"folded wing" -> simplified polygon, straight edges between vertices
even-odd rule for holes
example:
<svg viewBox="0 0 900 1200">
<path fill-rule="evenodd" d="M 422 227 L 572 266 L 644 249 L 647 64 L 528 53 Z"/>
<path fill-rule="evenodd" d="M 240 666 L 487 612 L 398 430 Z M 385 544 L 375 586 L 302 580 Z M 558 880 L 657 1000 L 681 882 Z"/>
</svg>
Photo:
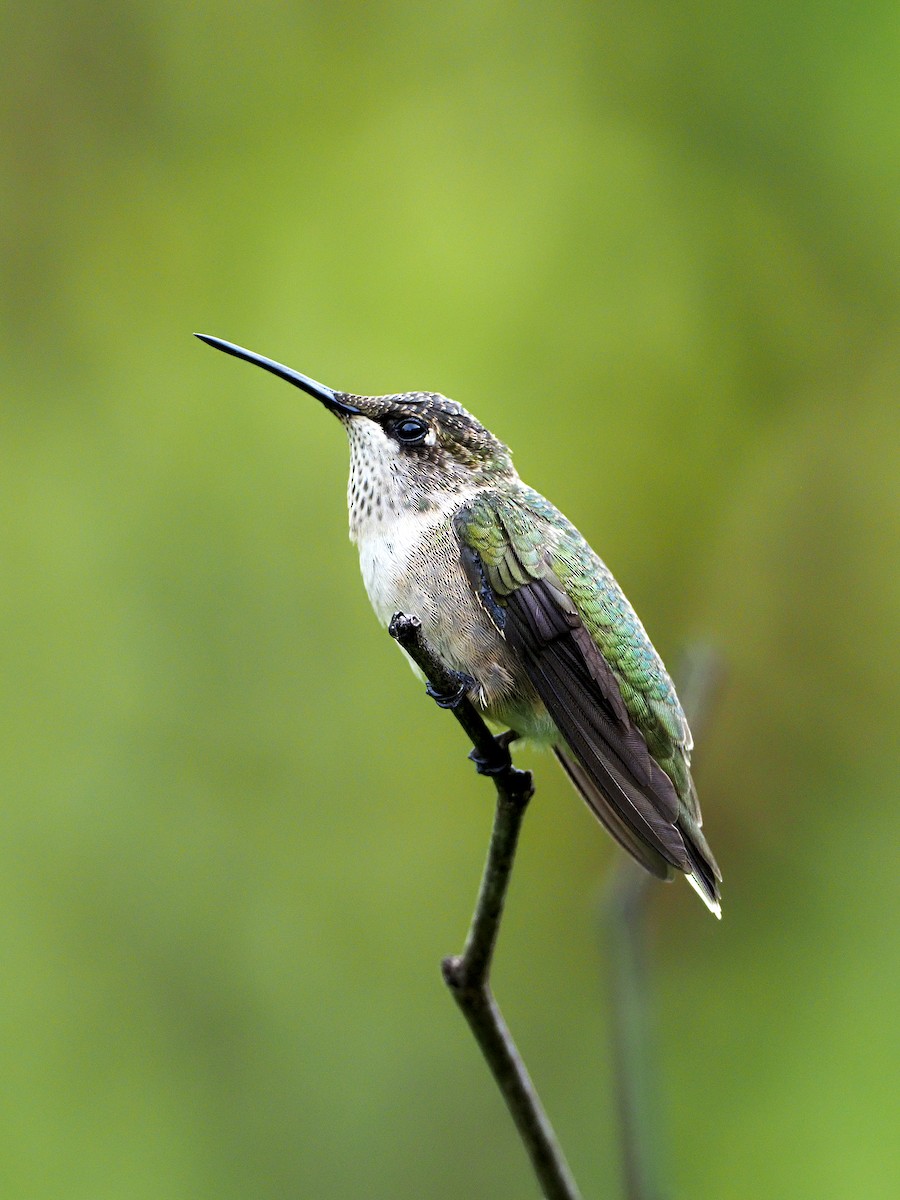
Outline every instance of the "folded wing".
<svg viewBox="0 0 900 1200">
<path fill-rule="evenodd" d="M 473 587 L 521 662 L 566 743 L 555 750 L 570 780 L 614 838 L 651 873 L 665 879 L 674 868 L 686 873 L 711 909 L 718 910 L 718 871 L 695 819 L 699 812 L 687 769 L 688 793 L 682 798 L 671 778 L 650 752 L 646 738 L 624 698 L 619 677 L 597 643 L 570 595 L 550 565 L 540 537 L 522 537 L 520 523 L 509 520 L 486 495 L 457 519 L 457 533 L 462 544 L 462 560 Z"/>
</svg>

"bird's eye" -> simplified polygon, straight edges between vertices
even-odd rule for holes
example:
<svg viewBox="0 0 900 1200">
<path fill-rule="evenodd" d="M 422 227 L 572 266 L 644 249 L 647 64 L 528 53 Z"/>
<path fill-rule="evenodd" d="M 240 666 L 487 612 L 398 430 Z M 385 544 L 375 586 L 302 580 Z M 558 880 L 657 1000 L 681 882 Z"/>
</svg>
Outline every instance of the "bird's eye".
<svg viewBox="0 0 900 1200">
<path fill-rule="evenodd" d="M 400 443 L 407 445 L 415 445 L 421 443 L 427 435 L 428 427 L 425 422 L 416 418 L 409 417 L 401 419 L 394 424 L 391 431 Z"/>
</svg>

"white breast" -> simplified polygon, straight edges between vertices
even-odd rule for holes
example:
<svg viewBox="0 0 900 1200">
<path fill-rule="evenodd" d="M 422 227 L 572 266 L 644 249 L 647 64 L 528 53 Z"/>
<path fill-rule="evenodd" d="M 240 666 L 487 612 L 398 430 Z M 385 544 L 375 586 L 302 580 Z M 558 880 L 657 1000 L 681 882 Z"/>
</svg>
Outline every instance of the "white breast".
<svg viewBox="0 0 900 1200">
<path fill-rule="evenodd" d="M 440 557 L 440 546 L 452 536 L 450 525 L 451 510 L 459 506 L 456 498 L 448 496 L 447 505 L 426 514 L 407 512 L 389 515 L 382 522 L 366 524 L 356 531 L 363 581 L 372 606 L 380 621 L 386 626 L 396 612 L 402 611 L 423 616 L 433 606 L 430 569 L 423 570 L 423 549 L 427 546 Z"/>
</svg>

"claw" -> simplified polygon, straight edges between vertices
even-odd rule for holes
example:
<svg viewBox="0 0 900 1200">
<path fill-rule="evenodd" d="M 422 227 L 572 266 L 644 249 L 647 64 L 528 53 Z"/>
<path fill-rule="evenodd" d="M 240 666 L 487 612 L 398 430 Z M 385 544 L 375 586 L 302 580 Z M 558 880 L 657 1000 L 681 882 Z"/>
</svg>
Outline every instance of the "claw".
<svg viewBox="0 0 900 1200">
<path fill-rule="evenodd" d="M 508 770 L 511 766 L 511 759 L 509 751 L 510 744 L 519 736 L 514 730 L 508 730 L 494 738 L 496 753 L 489 758 L 482 755 L 473 749 L 468 756 L 475 766 L 478 773 L 487 776 L 495 776 Z"/>
<path fill-rule="evenodd" d="M 475 681 L 471 676 L 460 673 L 454 673 L 454 677 L 458 681 L 457 685 L 452 691 L 446 692 L 436 689 L 430 682 L 426 682 L 426 693 L 442 708 L 451 710 L 458 707 L 462 700 L 475 685 Z"/>
</svg>

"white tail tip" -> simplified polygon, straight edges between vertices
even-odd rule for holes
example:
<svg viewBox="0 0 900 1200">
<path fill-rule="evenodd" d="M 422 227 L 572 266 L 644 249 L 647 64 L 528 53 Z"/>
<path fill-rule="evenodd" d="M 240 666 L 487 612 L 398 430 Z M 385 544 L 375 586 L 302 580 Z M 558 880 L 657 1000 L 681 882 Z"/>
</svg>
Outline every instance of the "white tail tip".
<svg viewBox="0 0 900 1200">
<path fill-rule="evenodd" d="M 686 877 L 688 882 L 699 896 L 710 912 L 714 914 L 717 919 L 721 920 L 721 907 L 719 902 L 710 898 L 700 882 L 694 874 L 688 874 Z"/>
</svg>

